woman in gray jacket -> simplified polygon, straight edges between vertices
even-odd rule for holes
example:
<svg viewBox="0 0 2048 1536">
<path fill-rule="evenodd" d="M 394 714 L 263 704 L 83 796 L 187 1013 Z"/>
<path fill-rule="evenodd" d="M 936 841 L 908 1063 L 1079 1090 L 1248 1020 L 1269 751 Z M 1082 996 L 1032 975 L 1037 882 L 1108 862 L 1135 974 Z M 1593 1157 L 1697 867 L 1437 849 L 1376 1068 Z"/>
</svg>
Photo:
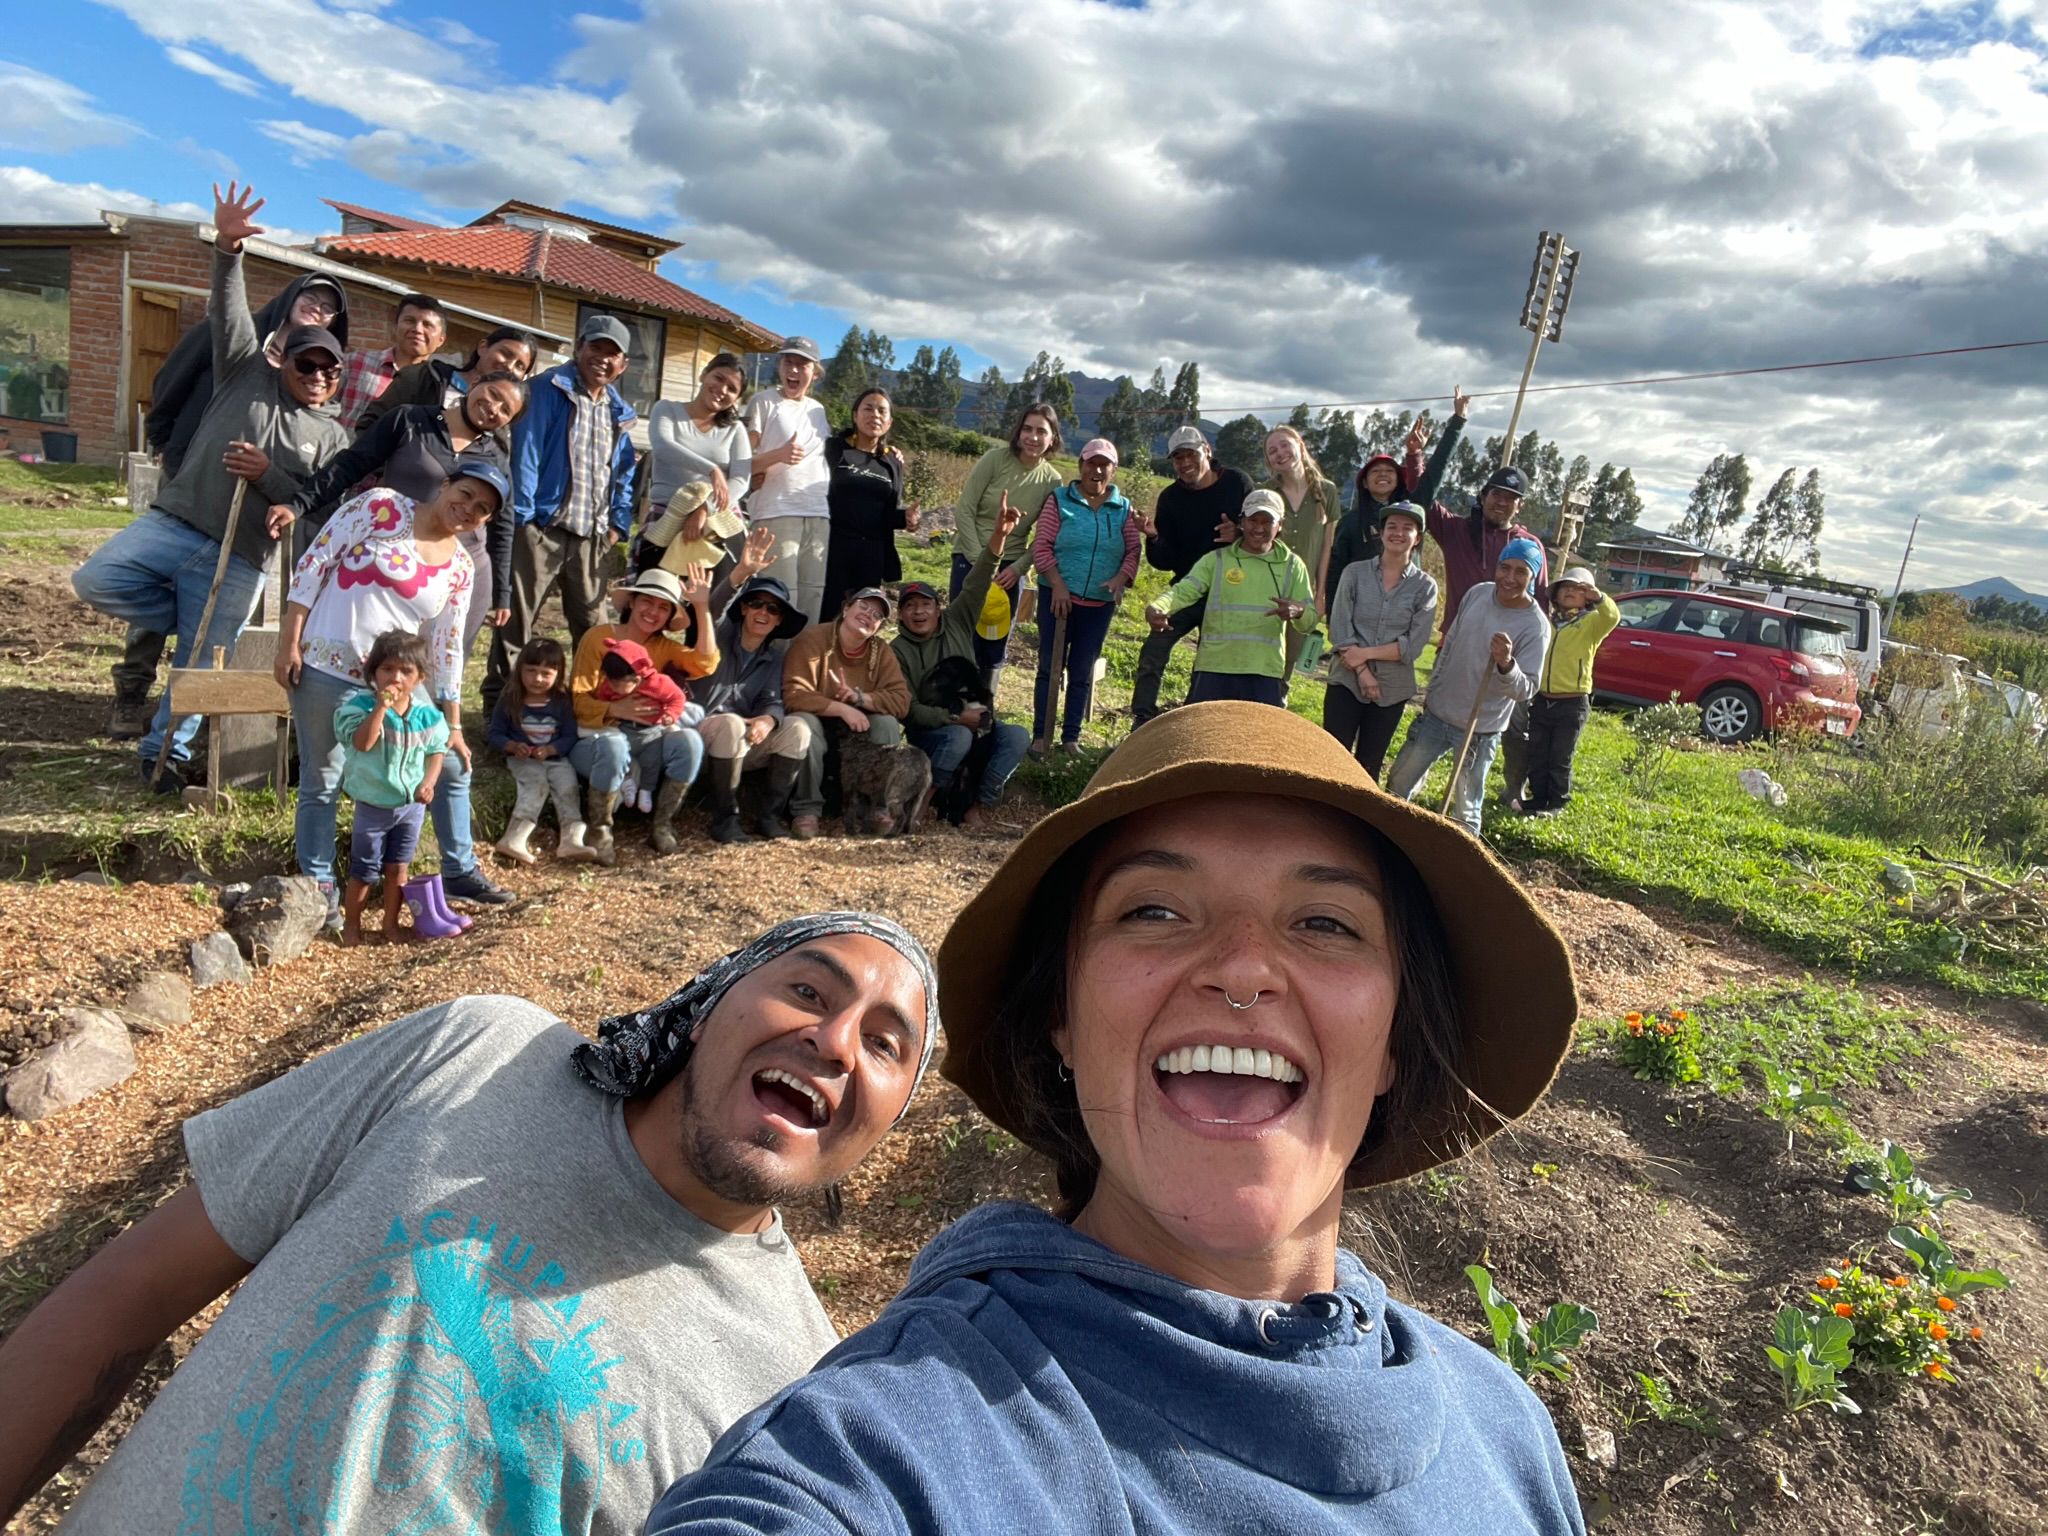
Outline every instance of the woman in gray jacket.
<svg viewBox="0 0 2048 1536">
<path fill-rule="evenodd" d="M 1425 514 L 1414 502 L 1396 502 L 1383 509 L 1380 528 L 1381 553 L 1347 566 L 1337 581 L 1328 619 L 1333 653 L 1325 699 L 1324 728 L 1343 743 L 1375 781 L 1379 780 L 1388 748 L 1408 701 L 1418 693 L 1414 664 L 1431 638 L 1439 602 L 1439 587 L 1414 558 L 1423 534 Z"/>
</svg>

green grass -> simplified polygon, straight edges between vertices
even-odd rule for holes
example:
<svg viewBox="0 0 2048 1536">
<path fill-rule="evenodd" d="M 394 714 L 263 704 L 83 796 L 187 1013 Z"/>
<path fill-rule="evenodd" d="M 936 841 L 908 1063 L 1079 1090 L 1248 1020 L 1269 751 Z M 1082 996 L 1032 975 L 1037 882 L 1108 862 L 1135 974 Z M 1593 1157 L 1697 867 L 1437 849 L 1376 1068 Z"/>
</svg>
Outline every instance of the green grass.
<svg viewBox="0 0 2048 1536">
<path fill-rule="evenodd" d="M 1617 715 L 1596 710 L 1577 751 L 1573 806 L 1560 817 L 1522 821 L 1502 813 L 1490 797 L 1487 812 L 1488 840 L 1513 857 L 1546 859 L 1624 899 L 1644 899 L 1726 924 L 1806 963 L 1839 967 L 1859 976 L 1926 978 L 1975 994 L 2048 999 L 2048 952 L 2035 948 L 2013 961 L 1972 951 L 1965 962 L 1950 931 L 1904 917 L 1883 881 L 1887 859 L 1926 871 L 1925 861 L 1876 840 L 1806 828 L 1743 791 L 1735 776 L 1756 754 L 1716 750 L 1674 753 L 1661 780 L 1647 797 L 1637 793 L 1620 767 L 1630 740 Z"/>
<path fill-rule="evenodd" d="M 38 535 L 48 531 L 73 530 L 115 530 L 127 525 L 132 515 L 128 508 L 95 501 L 80 501 L 67 506 L 43 507 L 0 502 L 0 535 L 24 534 Z M 17 548 L 17 541 L 10 539 L 0 551 L 11 551 Z"/>
<path fill-rule="evenodd" d="M 29 495 L 61 490 L 80 496 L 105 500 L 126 494 L 126 481 L 121 472 L 109 467 L 58 463 L 23 464 L 13 457 L 0 456 L 0 495 Z"/>
</svg>

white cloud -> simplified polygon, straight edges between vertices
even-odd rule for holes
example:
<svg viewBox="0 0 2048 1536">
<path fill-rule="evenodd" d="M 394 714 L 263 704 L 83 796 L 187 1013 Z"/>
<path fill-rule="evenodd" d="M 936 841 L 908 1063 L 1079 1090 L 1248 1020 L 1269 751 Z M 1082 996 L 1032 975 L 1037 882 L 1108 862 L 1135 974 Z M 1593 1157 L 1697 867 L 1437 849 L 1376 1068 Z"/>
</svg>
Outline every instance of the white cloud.
<svg viewBox="0 0 2048 1536">
<path fill-rule="evenodd" d="M 138 131 L 133 123 L 101 110 L 89 93 L 57 77 L 0 59 L 0 149 L 46 153 L 59 153 L 126 142 Z"/>
<path fill-rule="evenodd" d="M 1739 367 L 2011 340 L 2048 310 L 2048 62 L 2040 53 L 2045 1 L 1693 0 L 1417 7 L 1376 0 L 1160 0 L 1136 10 L 1075 0 L 846 0 L 825 25 L 811 0 L 648 0 L 634 17 L 577 17 L 582 42 L 552 82 L 491 84 L 470 67 L 469 39 L 440 22 L 404 25 L 382 6 L 299 0 L 108 0 L 165 47 L 204 46 L 303 101 L 361 123 L 353 135 L 264 123 L 306 161 L 331 155 L 437 205 L 477 209 L 506 196 L 593 206 L 618 221 L 687 232 L 692 264 L 899 333 L 950 337 L 1016 366 L 1043 347 L 1100 373 L 1197 358 L 1212 405 L 1374 398 L 1513 383 L 1527 339 L 1514 324 L 1535 230 L 1561 226 L 1587 254 L 1566 344 L 1545 354 L 1538 382 Z M 1819 466 L 1830 489 L 1830 566 L 1887 585 L 1914 510 L 1927 511 L 1915 568 L 1965 579 L 2006 567 L 2019 540 L 2048 549 L 2048 457 L 2036 427 L 2048 406 L 2039 353 L 1531 398 L 1523 421 L 1573 452 L 1634 467 L 1656 525 L 1675 518 L 1697 470 L 1717 451 L 1746 451 L 1763 485 L 1784 465 Z M 1508 403 L 1485 402 L 1472 429 L 1503 429 Z"/>
<path fill-rule="evenodd" d="M 258 131 L 290 150 L 292 163 L 302 168 L 309 166 L 313 161 L 339 158 L 348 147 L 350 141 L 341 135 L 293 120 L 268 120 L 255 123 Z"/>
<path fill-rule="evenodd" d="M 234 93 L 249 96 L 261 95 L 262 89 L 258 82 L 223 65 L 189 48 L 178 46 L 167 46 L 164 50 L 166 57 L 175 65 L 209 80 Z"/>
<path fill-rule="evenodd" d="M 125 210 L 178 218 L 204 219 L 211 212 L 189 202 L 161 203 L 140 194 L 94 182 L 64 183 L 30 167 L 0 165 L 0 205 L 7 208 L 9 222 L 84 224 L 97 223 L 101 210 Z"/>
</svg>

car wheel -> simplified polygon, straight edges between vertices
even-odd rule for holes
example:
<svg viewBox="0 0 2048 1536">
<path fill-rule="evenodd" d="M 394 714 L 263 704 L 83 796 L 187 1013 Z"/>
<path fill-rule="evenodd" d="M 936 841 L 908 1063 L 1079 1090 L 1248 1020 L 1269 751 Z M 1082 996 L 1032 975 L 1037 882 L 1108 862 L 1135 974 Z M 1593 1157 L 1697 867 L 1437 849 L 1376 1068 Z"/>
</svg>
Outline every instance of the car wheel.
<svg viewBox="0 0 2048 1536">
<path fill-rule="evenodd" d="M 1762 710 L 1758 698 L 1745 687 L 1726 685 L 1707 691 L 1699 701 L 1703 732 L 1711 740 L 1720 745 L 1738 744 L 1755 738 L 1762 729 Z"/>
</svg>

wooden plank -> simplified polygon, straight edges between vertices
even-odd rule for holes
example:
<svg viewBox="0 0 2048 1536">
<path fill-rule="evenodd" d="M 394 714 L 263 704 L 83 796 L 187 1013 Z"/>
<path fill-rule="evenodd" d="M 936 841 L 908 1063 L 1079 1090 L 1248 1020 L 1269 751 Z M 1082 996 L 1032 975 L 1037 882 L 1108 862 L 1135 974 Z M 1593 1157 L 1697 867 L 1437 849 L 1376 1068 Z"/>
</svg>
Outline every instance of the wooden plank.
<svg viewBox="0 0 2048 1536">
<path fill-rule="evenodd" d="M 236 715 L 290 715 L 289 696 L 272 675 L 252 671 L 173 668 L 169 674 L 173 714 Z"/>
</svg>

